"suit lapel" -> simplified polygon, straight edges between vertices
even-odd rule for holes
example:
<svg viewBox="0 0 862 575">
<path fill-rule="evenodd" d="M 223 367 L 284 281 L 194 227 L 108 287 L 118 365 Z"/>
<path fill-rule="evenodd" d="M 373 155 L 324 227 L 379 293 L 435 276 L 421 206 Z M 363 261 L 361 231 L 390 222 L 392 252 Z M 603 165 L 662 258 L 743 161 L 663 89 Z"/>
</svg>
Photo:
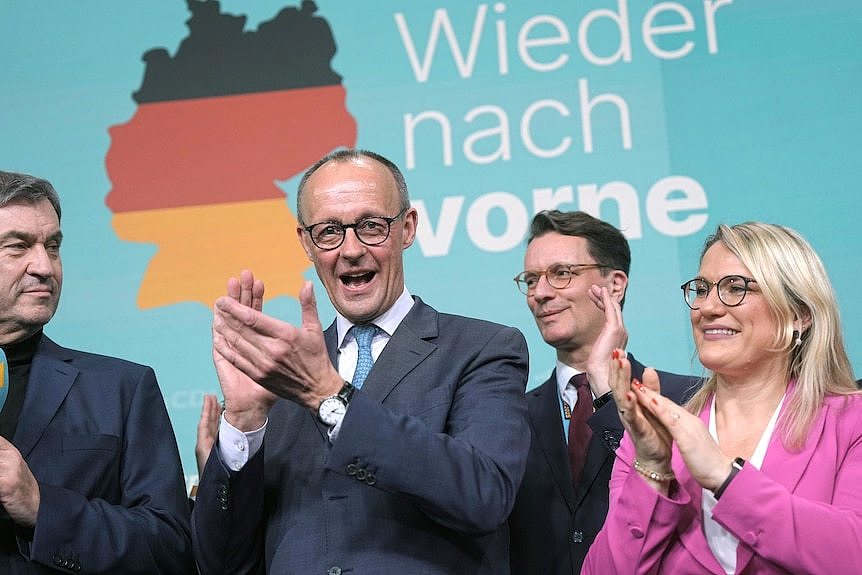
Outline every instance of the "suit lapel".
<svg viewBox="0 0 862 575">
<path fill-rule="evenodd" d="M 823 437 L 829 407 L 826 403 L 820 410 L 817 418 L 812 423 L 805 446 L 800 451 L 788 451 L 784 446 L 778 426 L 774 430 L 771 438 L 760 470 L 778 483 L 784 486 L 791 493 L 795 492 L 804 472 L 808 467 L 814 454 L 819 438 Z M 738 571 L 742 572 L 751 560 L 754 554 L 754 550 L 750 546 L 740 543 L 738 553 Z M 784 416 L 792 399 L 792 392 L 795 385 L 792 381 L 789 387 L 782 405 L 779 419 Z"/>
<path fill-rule="evenodd" d="M 576 505 L 566 441 L 563 435 L 563 426 L 561 420 L 558 393 L 556 383 L 556 372 L 554 371 L 549 379 L 540 386 L 529 392 L 527 397 L 528 411 L 535 438 L 539 445 L 556 484 L 571 512 L 575 511 Z"/>
<path fill-rule="evenodd" d="M 337 369 L 338 365 L 337 361 L 338 351 L 338 344 L 336 323 L 334 320 L 324 333 L 324 338 L 330 360 L 333 366 Z"/>
<path fill-rule="evenodd" d="M 438 337 L 438 313 L 422 302 L 420 298 L 415 297 L 415 304 L 402 321 L 375 362 L 362 387 L 362 393 L 382 403 L 414 368 L 427 358 L 438 346 L 431 341 Z"/>
<path fill-rule="evenodd" d="M 790 491 L 795 492 L 798 485 L 814 454 L 818 439 L 823 435 L 828 412 L 830 408 L 828 404 L 824 404 L 821 408 L 808 433 L 808 439 L 802 449 L 797 451 L 788 451 L 784 446 L 778 424 L 771 437 L 761 469 L 765 473 Z M 791 383 L 784 400 L 779 417 L 779 423 L 789 407 L 792 399 L 794 383 Z"/>
<path fill-rule="evenodd" d="M 32 361 L 25 399 L 13 442 L 25 459 L 39 441 L 47 427 L 54 417 L 67 395 L 79 373 L 78 369 L 66 362 L 71 359 L 66 351 L 55 344 L 44 335 Z"/>
<path fill-rule="evenodd" d="M 415 304 L 392 335 L 384 350 L 375 362 L 362 387 L 362 393 L 382 403 L 403 378 L 437 349 L 437 345 L 427 340 L 432 340 L 438 336 L 438 313 L 419 299 L 415 297 Z M 331 362 L 337 368 L 338 362 L 337 329 L 334 321 L 324 334 L 325 341 Z"/>
<path fill-rule="evenodd" d="M 623 433 L 623 425 L 614 411 L 613 422 L 596 420 L 601 414 L 595 414 L 591 420 L 591 427 L 593 427 L 593 436 L 588 447 L 588 451 L 578 491 L 576 495 L 578 505 L 591 490 L 595 481 L 609 458 L 613 457 L 615 449 L 619 446 Z M 631 376 L 642 381 L 644 366 L 628 354 L 631 365 Z M 601 432 L 595 432 L 598 427 Z"/>
<path fill-rule="evenodd" d="M 580 481 L 575 496 L 577 498 L 576 505 L 580 505 L 581 501 L 590 493 L 608 459 L 612 458 L 614 454 L 609 444 L 618 444 L 622 436 L 622 425 L 617 418 L 614 423 L 620 426 L 619 430 L 603 429 L 597 432 L 595 427 L 588 446 L 588 450 Z M 598 426 L 604 429 L 604 424 Z M 606 485 L 601 489 L 607 489 Z"/>
</svg>

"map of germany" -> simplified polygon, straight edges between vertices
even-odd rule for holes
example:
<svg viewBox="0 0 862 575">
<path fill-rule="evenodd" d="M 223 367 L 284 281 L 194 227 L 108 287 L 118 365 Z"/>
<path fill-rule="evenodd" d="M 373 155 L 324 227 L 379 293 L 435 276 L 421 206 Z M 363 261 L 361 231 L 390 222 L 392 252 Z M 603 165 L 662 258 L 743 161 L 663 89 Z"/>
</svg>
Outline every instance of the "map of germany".
<svg viewBox="0 0 862 575">
<path fill-rule="evenodd" d="M 106 199 L 115 232 L 122 240 L 156 244 L 157 250 L 144 274 L 137 300 L 142 309 L 190 301 L 209 305 L 224 292 L 225 281 L 247 267 L 267 283 L 267 300 L 281 295 L 296 297 L 309 264 L 295 236 L 296 219 L 276 182 L 292 179 L 334 147 L 356 145 L 356 122 L 346 109 L 346 92 L 330 63 L 337 49 L 328 21 L 316 15 L 315 2 L 304 0 L 300 8 L 287 7 L 253 31 L 245 31 L 246 17 L 222 13 L 218 0 L 187 0 L 192 17 L 187 21 L 189 33 L 172 57 L 164 47 L 150 50 L 143 57 L 146 66 L 141 88 L 132 95 L 138 106 L 130 121 L 110 127 L 111 144 L 105 161 L 112 188 Z"/>
</svg>

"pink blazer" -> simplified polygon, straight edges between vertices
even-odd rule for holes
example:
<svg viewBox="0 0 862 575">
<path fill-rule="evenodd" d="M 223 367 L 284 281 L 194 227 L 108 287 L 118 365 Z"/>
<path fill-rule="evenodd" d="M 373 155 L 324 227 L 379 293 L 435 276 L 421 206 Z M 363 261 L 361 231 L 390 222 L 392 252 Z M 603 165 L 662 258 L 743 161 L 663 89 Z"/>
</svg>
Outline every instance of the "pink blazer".
<svg viewBox="0 0 862 575">
<path fill-rule="evenodd" d="M 726 490 L 713 510 L 713 518 L 739 539 L 736 574 L 812 573 L 862 573 L 862 394 L 848 397 L 827 396 L 802 451 L 790 452 L 783 447 L 778 430 L 773 434 L 761 470 L 746 464 Z M 688 472 L 675 447 L 671 462 L 679 484 L 669 498 L 659 495 L 631 467 L 634 451 L 630 438 L 625 436 L 617 454 L 610 485 L 610 509 L 604 526 L 589 551 L 582 574 L 666 573 L 670 574 L 725 573 L 708 546 L 702 529 L 701 488 Z M 707 422 L 710 401 L 699 416 Z"/>
</svg>

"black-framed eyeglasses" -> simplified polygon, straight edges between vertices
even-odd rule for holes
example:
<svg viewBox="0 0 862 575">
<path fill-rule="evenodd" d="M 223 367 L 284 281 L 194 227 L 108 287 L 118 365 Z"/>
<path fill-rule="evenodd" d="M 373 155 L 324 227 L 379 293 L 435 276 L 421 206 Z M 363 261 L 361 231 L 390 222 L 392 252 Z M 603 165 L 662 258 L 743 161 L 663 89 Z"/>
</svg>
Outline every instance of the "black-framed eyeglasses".
<svg viewBox="0 0 862 575">
<path fill-rule="evenodd" d="M 587 269 L 602 268 L 610 267 L 603 264 L 573 264 L 557 263 L 544 270 L 524 270 L 513 278 L 519 289 L 523 294 L 528 295 L 533 292 L 541 277 L 545 276 L 549 284 L 556 289 L 562 289 L 568 287 L 574 277 L 578 276 Z"/>
<path fill-rule="evenodd" d="M 726 306 L 733 307 L 740 305 L 750 289 L 749 284 L 758 282 L 753 278 L 737 275 L 728 275 L 715 282 L 710 282 L 703 278 L 696 278 L 688 281 L 681 285 L 686 304 L 693 310 L 698 310 L 708 296 L 713 286 L 717 286 L 718 299 Z"/>
<path fill-rule="evenodd" d="M 339 222 L 331 221 L 316 223 L 303 228 L 309 235 L 313 243 L 321 250 L 334 250 L 343 244 L 348 227 L 353 229 L 359 241 L 368 246 L 375 246 L 384 243 L 389 237 L 391 225 L 394 221 L 404 215 L 408 208 L 404 208 L 394 217 L 375 216 L 361 219 L 352 224 L 344 224 Z"/>
</svg>

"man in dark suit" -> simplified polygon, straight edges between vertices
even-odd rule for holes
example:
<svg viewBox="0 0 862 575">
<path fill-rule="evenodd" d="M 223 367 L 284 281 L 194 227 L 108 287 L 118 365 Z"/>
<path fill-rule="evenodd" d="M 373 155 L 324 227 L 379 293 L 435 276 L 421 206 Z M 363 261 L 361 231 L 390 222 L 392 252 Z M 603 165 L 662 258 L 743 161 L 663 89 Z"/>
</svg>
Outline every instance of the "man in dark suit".
<svg viewBox="0 0 862 575">
<path fill-rule="evenodd" d="M 62 348 L 42 333 L 58 306 L 62 283 L 60 205 L 56 192 L 48 181 L 21 174 L 0 171 L 0 343 L 9 365 L 2 368 L 4 399 L 0 419 L 0 573 L 65 573 L 193 573 L 188 511 L 181 465 L 171 425 L 152 369 L 121 360 Z"/>
<path fill-rule="evenodd" d="M 216 301 L 213 331 L 215 361 L 226 405 L 217 441 L 203 473 L 193 515 L 194 550 L 202 573 L 441 573 L 508 573 L 506 522 L 524 470 L 529 441 L 524 394 L 528 369 L 526 343 L 517 329 L 439 312 L 406 291 L 401 253 L 414 241 L 418 216 L 410 204 L 402 173 L 388 159 L 364 150 L 340 150 L 316 163 L 302 178 L 297 196 L 298 236 L 337 312 L 335 323 L 322 331 L 310 281 L 300 291 L 301 326 L 294 326 L 260 313 L 264 287 L 247 272 L 228 283 L 228 296 Z"/>
<path fill-rule="evenodd" d="M 588 549 L 607 516 L 610 475 L 623 430 L 609 386 L 608 373 L 612 350 L 626 346 L 627 334 L 622 318 L 631 254 L 626 238 L 614 227 L 583 212 L 553 211 L 539 212 L 533 219 L 525 259 L 525 270 L 515 277 L 544 340 L 556 350 L 556 367 L 547 381 L 527 394 L 532 439 L 526 472 L 509 523 L 512 574 L 578 574 Z M 680 402 L 697 380 L 659 371 L 663 393 Z M 644 367 L 630 355 L 634 377 L 641 378 Z"/>
</svg>

